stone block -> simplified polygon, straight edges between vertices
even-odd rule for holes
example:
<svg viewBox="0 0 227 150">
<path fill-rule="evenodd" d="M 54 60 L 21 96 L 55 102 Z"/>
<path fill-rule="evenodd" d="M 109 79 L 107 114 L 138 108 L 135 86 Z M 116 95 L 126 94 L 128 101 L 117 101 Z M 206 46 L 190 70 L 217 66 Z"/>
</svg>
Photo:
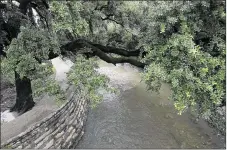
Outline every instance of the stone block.
<svg viewBox="0 0 227 150">
<path fill-rule="evenodd" d="M 63 138 L 62 140 L 61 138 L 55 141 L 54 142 L 54 143 L 53 145 L 55 149 L 61 148 L 60 147 L 62 143 Z"/>
<path fill-rule="evenodd" d="M 63 131 L 59 133 L 54 137 L 57 139 L 58 139 L 64 135 L 64 131 Z"/>
<path fill-rule="evenodd" d="M 45 143 L 43 141 L 40 141 L 35 148 L 39 148 Z"/>
<path fill-rule="evenodd" d="M 37 139 L 34 141 L 35 143 L 36 144 L 40 142 L 42 140 L 51 133 L 50 132 L 49 130 L 48 132 L 47 132 L 43 134 Z"/>
<path fill-rule="evenodd" d="M 54 143 L 54 139 L 53 139 L 49 141 L 43 149 L 47 149 L 51 147 Z"/>
<path fill-rule="evenodd" d="M 15 148 L 17 149 L 22 149 L 22 145 L 21 145 L 17 147 Z"/>
<path fill-rule="evenodd" d="M 67 131 L 67 132 L 71 133 L 73 131 L 74 127 L 72 126 L 70 126 Z"/>
</svg>

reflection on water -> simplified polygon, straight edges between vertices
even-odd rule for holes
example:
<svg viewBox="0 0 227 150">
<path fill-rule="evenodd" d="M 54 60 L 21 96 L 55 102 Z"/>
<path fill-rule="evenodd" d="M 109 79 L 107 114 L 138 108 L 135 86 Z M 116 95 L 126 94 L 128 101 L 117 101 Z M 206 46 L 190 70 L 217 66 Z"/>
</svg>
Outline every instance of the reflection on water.
<svg viewBox="0 0 227 150">
<path fill-rule="evenodd" d="M 138 71 L 126 65 L 118 65 L 116 66 L 102 62 L 101 61 L 99 71 L 109 76 L 111 80 L 111 84 L 116 87 L 121 91 L 120 94 L 106 94 L 103 102 L 94 109 L 90 110 L 87 123 L 85 129 L 85 133 L 77 148 L 224 148 L 224 143 L 220 138 L 216 136 L 214 132 L 205 122 L 201 121 L 197 123 L 193 122 L 190 114 L 184 114 L 179 116 L 168 98 L 170 91 L 168 86 L 164 84 L 161 89 L 160 95 L 146 91 L 144 83 L 140 82 L 141 79 Z"/>
</svg>

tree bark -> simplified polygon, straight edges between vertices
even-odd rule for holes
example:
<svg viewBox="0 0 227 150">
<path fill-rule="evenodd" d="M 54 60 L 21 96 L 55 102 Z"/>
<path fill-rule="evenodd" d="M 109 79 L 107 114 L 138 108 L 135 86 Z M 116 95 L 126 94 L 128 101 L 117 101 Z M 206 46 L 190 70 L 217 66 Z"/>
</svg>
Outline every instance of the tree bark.
<svg viewBox="0 0 227 150">
<path fill-rule="evenodd" d="M 34 100 L 33 102 L 32 92 L 31 83 L 30 79 L 29 79 L 25 77 L 22 79 L 21 79 L 19 74 L 15 71 L 15 81 L 17 97 L 16 98 L 16 102 L 14 106 L 9 110 L 11 111 L 15 111 L 19 113 L 20 114 L 22 114 L 27 111 L 31 109 L 32 109 L 35 104 Z"/>
</svg>

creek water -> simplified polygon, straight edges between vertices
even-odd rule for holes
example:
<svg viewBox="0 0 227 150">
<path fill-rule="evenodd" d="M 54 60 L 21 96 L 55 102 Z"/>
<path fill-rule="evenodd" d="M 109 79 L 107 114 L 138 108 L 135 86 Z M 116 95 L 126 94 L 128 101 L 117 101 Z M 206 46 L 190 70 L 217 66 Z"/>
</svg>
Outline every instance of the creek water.
<svg viewBox="0 0 227 150">
<path fill-rule="evenodd" d="M 127 64 L 114 66 L 101 61 L 99 63 L 100 68 L 98 70 L 100 73 L 105 74 L 110 78 L 110 84 L 118 89 L 120 92 L 116 94 L 105 94 L 104 99 L 96 108 L 90 109 L 87 122 L 86 121 L 85 133 L 78 145 L 77 148 L 154 148 L 225 148 L 225 141 L 224 137 L 218 136 L 214 129 L 210 128 L 205 121 L 201 120 L 197 122 L 194 121 L 193 116 L 189 113 L 185 113 L 181 115 L 178 115 L 174 107 L 172 102 L 168 100 L 168 97 L 171 93 L 170 89 L 167 84 L 163 84 L 160 91 L 160 95 L 154 92 L 148 92 L 145 85 L 142 81 L 138 69 L 131 67 Z"/>
</svg>

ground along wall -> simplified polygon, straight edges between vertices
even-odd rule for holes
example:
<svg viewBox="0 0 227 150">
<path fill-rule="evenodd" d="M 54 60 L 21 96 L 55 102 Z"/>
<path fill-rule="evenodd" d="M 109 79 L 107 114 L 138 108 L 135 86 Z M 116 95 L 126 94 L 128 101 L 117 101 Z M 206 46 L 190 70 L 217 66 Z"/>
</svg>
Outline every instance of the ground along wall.
<svg viewBox="0 0 227 150">
<path fill-rule="evenodd" d="M 222 106 L 224 107 L 217 107 L 215 111 L 212 111 L 210 116 L 206 119 L 210 125 L 220 132 L 222 135 L 226 136 L 226 106 Z"/>
<path fill-rule="evenodd" d="M 84 133 L 84 128 L 87 116 L 88 108 L 88 102 L 85 95 L 72 90 L 68 98 L 68 102 L 55 112 L 48 117 L 39 122 L 34 126 L 28 129 L 24 132 L 10 139 L 5 143 L 1 143 L 1 148 L 3 149 L 7 148 L 12 149 L 26 149 L 31 148 L 44 149 L 53 148 L 51 149 L 64 148 L 66 149 L 71 148 L 75 148 L 78 142 L 81 138 Z"/>
</svg>

